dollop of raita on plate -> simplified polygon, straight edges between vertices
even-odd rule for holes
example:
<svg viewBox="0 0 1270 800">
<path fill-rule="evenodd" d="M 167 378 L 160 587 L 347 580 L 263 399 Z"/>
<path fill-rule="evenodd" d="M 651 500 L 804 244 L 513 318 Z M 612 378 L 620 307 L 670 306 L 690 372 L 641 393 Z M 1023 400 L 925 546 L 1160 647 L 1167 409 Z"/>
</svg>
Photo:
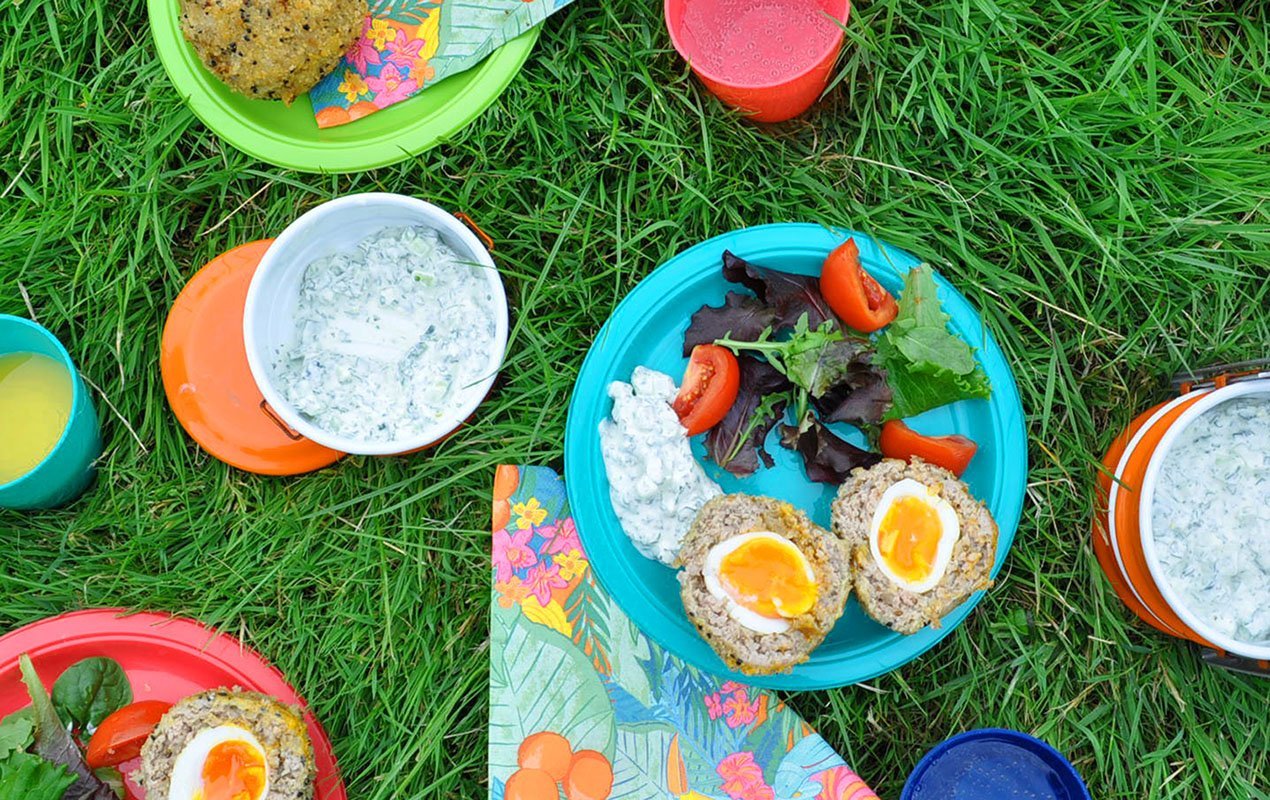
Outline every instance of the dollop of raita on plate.
<svg viewBox="0 0 1270 800">
<path fill-rule="evenodd" d="M 1250 644 L 1270 641 L 1270 396 L 1236 398 L 1217 405 L 1192 422 L 1176 439 L 1161 464 L 1152 507 L 1152 528 L 1157 555 L 1172 587 L 1183 597 L 1188 608 L 1228 636 Z"/>
<path fill-rule="evenodd" d="M 640 553 L 672 567 L 683 539 L 702 506 L 710 499 L 723 494 L 719 486 L 710 480 L 691 452 L 690 441 L 670 404 L 678 391 L 671 376 L 640 366 L 633 371 L 630 384 L 615 380 L 607 390 L 614 403 L 610 418 L 601 422 L 599 429 L 601 449 L 609 482 L 612 507 L 625 533 Z"/>
</svg>

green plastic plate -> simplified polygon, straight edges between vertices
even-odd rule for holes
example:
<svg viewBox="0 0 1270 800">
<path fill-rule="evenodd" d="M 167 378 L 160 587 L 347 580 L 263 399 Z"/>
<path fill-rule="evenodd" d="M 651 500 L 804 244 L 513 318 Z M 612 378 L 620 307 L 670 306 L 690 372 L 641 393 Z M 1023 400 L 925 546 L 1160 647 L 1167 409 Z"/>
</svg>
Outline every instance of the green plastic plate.
<svg viewBox="0 0 1270 800">
<path fill-rule="evenodd" d="M 249 99 L 232 91 L 204 67 L 180 30 L 178 0 L 147 0 L 152 34 L 161 60 L 173 84 L 195 115 L 222 139 L 250 155 L 282 167 L 312 172 L 350 172 L 372 169 L 391 164 L 427 150 L 471 122 L 497 98 L 519 71 L 540 33 L 537 27 L 499 48 L 477 67 L 444 80 L 413 98 L 347 124 L 328 129 L 318 129 L 307 94 L 288 107 L 281 102 Z"/>
</svg>

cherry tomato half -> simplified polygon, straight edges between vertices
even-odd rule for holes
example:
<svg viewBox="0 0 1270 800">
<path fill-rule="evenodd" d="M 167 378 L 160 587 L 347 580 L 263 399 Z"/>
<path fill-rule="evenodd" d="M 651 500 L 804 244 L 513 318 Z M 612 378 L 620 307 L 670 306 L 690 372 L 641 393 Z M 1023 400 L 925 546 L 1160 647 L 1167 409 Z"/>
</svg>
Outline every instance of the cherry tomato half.
<svg viewBox="0 0 1270 800">
<path fill-rule="evenodd" d="M 736 400 L 739 391 L 740 375 L 739 363 L 734 355 L 724 347 L 711 344 L 703 344 L 693 348 L 680 390 L 672 405 L 688 435 L 693 436 L 707 431 L 723 419 Z"/>
<path fill-rule="evenodd" d="M 882 454 L 887 457 L 907 460 L 916 455 L 925 461 L 947 469 L 959 477 L 964 473 L 977 450 L 977 443 L 961 435 L 925 436 L 914 431 L 901 421 L 892 419 L 882 426 L 879 444 Z"/>
<path fill-rule="evenodd" d="M 862 267 L 857 246 L 853 239 L 849 239 L 831 253 L 824 263 L 820 280 L 821 292 L 833 311 L 847 326 L 864 333 L 875 331 L 890 323 L 898 314 L 898 306 L 894 298 L 873 278 Z"/>
<path fill-rule="evenodd" d="M 90 739 L 85 761 L 92 770 L 108 766 L 116 766 L 139 756 L 141 748 L 161 719 L 172 706 L 164 701 L 148 700 L 133 703 L 118 710 L 106 717 Z"/>
</svg>

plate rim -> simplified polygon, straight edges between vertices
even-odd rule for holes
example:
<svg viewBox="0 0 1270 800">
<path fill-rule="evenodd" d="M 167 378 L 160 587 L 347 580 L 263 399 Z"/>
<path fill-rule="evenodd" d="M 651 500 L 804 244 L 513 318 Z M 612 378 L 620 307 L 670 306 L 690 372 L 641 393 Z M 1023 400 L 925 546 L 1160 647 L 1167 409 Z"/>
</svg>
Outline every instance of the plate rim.
<svg viewBox="0 0 1270 800">
<path fill-rule="evenodd" d="M 888 252 L 898 254 L 897 260 L 917 264 L 921 261 L 901 248 L 861 231 L 815 223 L 798 222 L 758 225 L 725 232 L 685 248 L 664 261 L 632 287 L 616 305 L 596 335 L 582 363 L 571 394 L 565 434 L 564 451 L 565 482 L 572 512 L 586 505 L 572 501 L 574 488 L 584 482 L 579 458 L 569 456 L 586 446 L 578 409 L 586 400 L 576 391 L 590 365 L 599 359 L 600 344 L 612 333 L 612 324 L 639 289 L 656 275 L 674 269 L 680 261 L 701 250 L 742 249 L 750 237 L 757 239 L 777 231 L 806 247 L 839 243 L 852 236 L 869 240 L 889 260 Z M 711 650 L 715 665 L 682 654 L 676 647 L 667 644 L 667 638 L 655 624 L 661 615 L 636 608 L 633 614 L 612 589 L 613 574 L 606 579 L 588 551 L 596 578 L 633 623 L 666 651 L 705 672 L 763 688 L 796 691 L 835 688 L 870 680 L 900 667 L 922 656 L 959 627 L 987 593 L 978 591 L 944 618 L 941 628 L 926 627 L 911 636 L 887 641 L 851 657 L 870 657 L 894 647 L 896 642 L 917 642 L 913 637 L 924 638 L 912 652 L 845 679 L 812 676 L 798 672 L 802 664 L 791 672 L 774 675 L 748 676 L 726 668 Z M 983 349 L 991 345 L 999 354 L 1010 379 L 1008 386 L 994 386 L 993 392 L 1012 414 L 991 414 L 994 429 L 1003 441 L 1009 441 L 1006 467 L 994 475 L 994 494 L 999 486 L 1008 492 L 998 517 L 998 552 L 991 575 L 997 578 L 1013 544 L 1025 502 L 1028 465 L 1026 418 L 1014 371 L 980 311 L 936 270 L 935 277 L 943 292 L 949 292 L 968 306 L 982 325 Z M 1016 470 L 1020 476 L 1013 490 L 1004 481 Z M 582 523 L 578 525 L 579 534 L 585 546 L 587 537 Z M 1017 416 L 1017 425 L 1006 427 L 1012 416 Z"/>
<path fill-rule="evenodd" d="M 98 607 L 70 611 L 35 620 L 0 635 L 0 675 L 16 668 L 18 655 L 60 649 L 71 644 L 130 640 L 160 642 L 166 647 L 193 654 L 246 682 L 260 687 L 267 672 L 270 684 L 262 690 L 277 697 L 283 688 L 290 695 L 280 699 L 300 706 L 318 736 L 313 749 L 323 748 L 330 760 L 330 772 L 315 779 L 329 787 L 320 800 L 346 800 L 347 793 L 335 750 L 329 735 L 310 705 L 276 666 L 257 651 L 230 634 L 189 617 L 157 611 L 136 611 L 121 607 Z M 35 644 L 26 641 L 51 629 L 84 620 L 96 622 L 101 629 L 86 632 L 58 634 L 56 639 L 46 639 Z M 172 636 L 173 629 L 199 633 L 205 638 L 199 646 Z M 250 669 L 261 669 L 261 675 L 251 675 Z M 237 654 L 236 660 L 226 654 Z"/>
<path fill-rule="evenodd" d="M 452 77 L 467 76 L 472 85 L 468 91 L 461 92 L 433 113 L 442 117 L 437 123 L 415 121 L 391 133 L 356 142 L 303 142 L 273 131 L 261 131 L 250 125 L 240 114 L 217 101 L 205 87 L 217 78 L 207 73 L 180 32 L 177 0 L 147 0 L 147 14 L 152 41 L 171 85 L 187 108 L 218 138 L 250 156 L 282 168 L 321 174 L 369 171 L 420 155 L 464 128 L 493 104 L 518 74 L 541 33 L 541 24 L 496 48 L 481 63 Z"/>
</svg>

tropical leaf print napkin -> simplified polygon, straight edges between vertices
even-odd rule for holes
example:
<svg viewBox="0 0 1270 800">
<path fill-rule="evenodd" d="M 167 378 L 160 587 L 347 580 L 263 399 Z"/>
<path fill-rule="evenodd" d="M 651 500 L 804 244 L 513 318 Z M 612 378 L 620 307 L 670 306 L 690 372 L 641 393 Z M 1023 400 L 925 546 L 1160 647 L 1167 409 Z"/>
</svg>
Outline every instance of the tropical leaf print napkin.
<svg viewBox="0 0 1270 800">
<path fill-rule="evenodd" d="M 534 27 L 573 0 L 370 0 L 370 11 L 362 35 L 344 57 L 339 67 L 309 92 L 318 126 L 324 128 L 345 124 L 406 99 L 445 78 L 474 67 L 498 47 Z"/>
<path fill-rule="evenodd" d="M 491 629 L 489 777 L 490 800 L 555 800 L 560 784 L 574 782 L 575 795 L 632 800 L 878 800 L 875 794 L 822 738 L 772 693 L 708 675 L 670 655 L 646 638 L 594 581 L 569 510 L 562 480 L 548 468 L 502 466 L 495 476 Z"/>
</svg>

